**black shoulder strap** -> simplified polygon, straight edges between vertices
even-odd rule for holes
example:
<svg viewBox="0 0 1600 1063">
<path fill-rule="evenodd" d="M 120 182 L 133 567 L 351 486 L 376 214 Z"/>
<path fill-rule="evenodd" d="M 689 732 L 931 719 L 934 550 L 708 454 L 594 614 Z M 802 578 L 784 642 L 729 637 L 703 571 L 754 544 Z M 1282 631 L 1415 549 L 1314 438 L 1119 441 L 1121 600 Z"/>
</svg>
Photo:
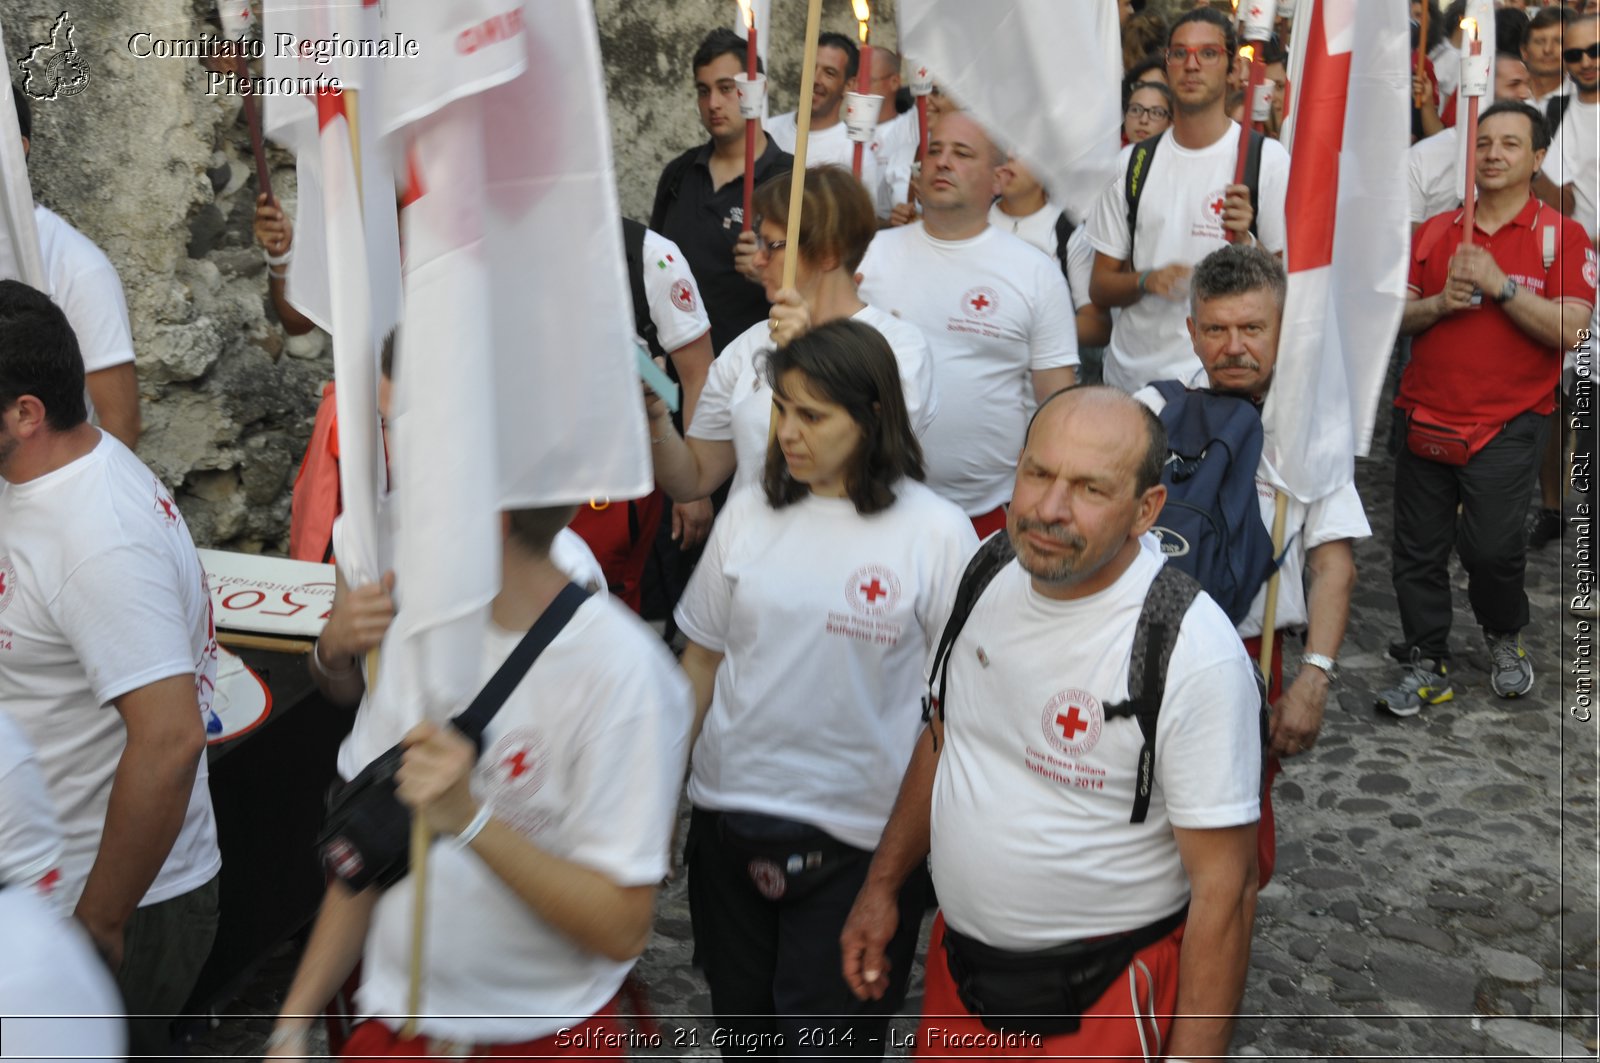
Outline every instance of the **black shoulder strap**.
<svg viewBox="0 0 1600 1063">
<path fill-rule="evenodd" d="M 646 343 L 652 355 L 663 358 L 658 339 L 658 331 L 649 310 L 648 299 L 644 281 L 644 243 L 647 230 L 643 224 L 624 216 L 622 220 L 624 236 L 624 248 L 629 276 L 634 316 L 635 331 Z"/>
<path fill-rule="evenodd" d="M 1138 143 L 1133 149 L 1124 177 L 1124 191 L 1127 208 L 1127 220 L 1129 235 L 1128 264 L 1133 267 L 1138 210 L 1155 152 L 1161 138 L 1159 134 Z"/>
<path fill-rule="evenodd" d="M 943 722 L 949 656 L 954 644 L 977 601 L 994 577 L 1016 555 L 1006 532 L 1001 530 L 983 542 L 968 564 L 959 582 L 950 616 L 940 636 L 930 673 L 930 694 L 923 700 L 923 721 L 928 722 L 935 710 Z M 931 693 L 936 686 L 937 696 Z"/>
<path fill-rule="evenodd" d="M 1129 700 L 1102 709 L 1107 720 L 1131 715 L 1137 719 L 1143 738 L 1135 778 L 1135 796 L 1130 823 L 1142 823 L 1146 820 L 1152 790 L 1157 723 L 1164 697 L 1168 666 L 1184 617 L 1201 589 L 1197 580 L 1171 565 L 1163 565 L 1148 589 L 1135 630 L 1128 676 Z"/>
<path fill-rule="evenodd" d="M 1056 244 L 1056 257 L 1063 276 L 1068 278 L 1070 288 L 1070 274 L 1068 264 L 1068 243 L 1073 233 L 1074 227 L 1064 210 L 1058 217 L 1054 229 Z"/>
<path fill-rule="evenodd" d="M 691 148 L 683 154 L 669 162 L 665 168 L 659 181 L 656 195 L 653 203 L 649 227 L 661 232 L 665 224 L 665 215 L 670 203 L 678 198 L 682 184 L 689 169 L 692 165 L 698 149 Z"/>
<path fill-rule="evenodd" d="M 450 721 L 461 733 L 480 746 L 483 732 L 538 657 L 559 634 L 591 593 L 569 582 L 559 593 L 465 710 Z"/>
<path fill-rule="evenodd" d="M 1546 103 L 1546 119 L 1549 133 L 1553 139 L 1562 122 L 1567 109 L 1572 99 L 1572 93 L 1565 93 L 1553 97 Z"/>
<path fill-rule="evenodd" d="M 1249 232 L 1259 240 L 1258 224 L 1260 215 L 1259 198 L 1260 172 L 1265 135 L 1258 131 L 1248 128 L 1249 141 L 1247 149 L 1245 173 L 1245 183 L 1248 187 L 1252 216 Z"/>
</svg>

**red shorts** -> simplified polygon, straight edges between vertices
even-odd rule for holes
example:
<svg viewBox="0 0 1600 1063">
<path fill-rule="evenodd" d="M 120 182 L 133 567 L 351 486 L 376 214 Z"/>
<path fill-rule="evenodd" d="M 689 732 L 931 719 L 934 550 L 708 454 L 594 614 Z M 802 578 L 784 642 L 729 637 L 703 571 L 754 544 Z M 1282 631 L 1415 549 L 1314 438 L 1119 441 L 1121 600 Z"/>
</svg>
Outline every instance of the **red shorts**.
<svg viewBox="0 0 1600 1063">
<path fill-rule="evenodd" d="M 1274 873 L 1276 851 L 1275 816 L 1271 800 L 1272 785 L 1282 766 L 1277 756 L 1269 752 L 1266 757 L 1258 832 L 1258 887 L 1265 888 Z M 1269 703 L 1275 703 L 1282 694 L 1282 652 L 1285 633 L 1280 631 L 1274 640 L 1272 664 L 1268 690 Z M 1261 645 L 1260 635 L 1243 640 L 1253 666 L 1259 668 Z"/>
<path fill-rule="evenodd" d="M 969 518 L 980 540 L 984 539 L 995 532 L 1006 529 L 1007 511 L 1007 505 L 1003 504 L 986 513 Z"/>
<path fill-rule="evenodd" d="M 1127 971 L 1085 1013 L 1079 1029 L 1075 1033 L 1044 1036 L 991 1030 L 966 1010 L 958 996 L 943 946 L 945 925 L 942 912 L 935 918 L 927 955 L 924 1003 L 914 1056 L 925 1060 L 992 1057 L 1050 1057 L 1079 1060 L 1161 1059 L 1177 1003 L 1180 947 L 1185 927 L 1137 952 Z"/>
<path fill-rule="evenodd" d="M 572 1059 L 622 1059 L 626 1054 L 627 1034 L 615 1016 L 614 1005 L 608 1004 L 601 1012 L 587 1021 L 546 1037 L 513 1044 L 475 1045 L 457 1046 L 444 1044 L 427 1037 L 399 1038 L 398 1034 L 378 1020 L 368 1020 L 357 1027 L 345 1045 L 341 1058 L 369 1063 L 380 1063 L 385 1060 L 448 1057 L 453 1053 L 494 1058 L 529 1059 L 567 1058 Z"/>
</svg>

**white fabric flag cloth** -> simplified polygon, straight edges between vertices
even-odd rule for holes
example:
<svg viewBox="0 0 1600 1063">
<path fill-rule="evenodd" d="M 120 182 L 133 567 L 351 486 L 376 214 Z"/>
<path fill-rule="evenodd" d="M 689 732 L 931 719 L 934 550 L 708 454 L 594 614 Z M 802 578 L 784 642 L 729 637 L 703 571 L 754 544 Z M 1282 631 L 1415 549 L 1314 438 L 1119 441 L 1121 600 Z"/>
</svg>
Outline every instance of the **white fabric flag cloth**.
<svg viewBox="0 0 1600 1063">
<path fill-rule="evenodd" d="M 633 324 L 594 13 L 588 0 L 543 0 L 525 13 L 521 2 L 387 0 L 385 28 L 419 39 L 420 58 L 391 62 L 393 125 L 402 124 L 409 186 L 402 216 L 406 241 L 405 300 L 391 431 L 395 471 L 397 617 L 385 658 L 408 658 L 424 689 L 409 712 L 439 716 L 475 692 L 484 613 L 499 587 L 501 509 L 640 497 L 651 489 L 652 476 L 635 362 Z"/>
<path fill-rule="evenodd" d="M 1113 0 L 902 0 L 897 8 L 901 50 L 929 66 L 944 86 L 988 128 L 1003 147 L 1024 159 L 1075 224 L 1080 223 L 1115 173 L 1120 123 L 1117 88 L 1123 73 L 1117 3 Z"/>
<path fill-rule="evenodd" d="M 0 278 L 17 279 L 40 291 L 50 294 L 44 269 L 34 213 L 34 204 L 18 118 L 14 107 L 0 107 L 0 214 L 4 215 L 0 229 Z M 0 28 L 0 54 L 5 54 L 4 31 Z"/>
<path fill-rule="evenodd" d="M 1354 474 L 1354 454 L 1368 452 L 1383 380 L 1405 300 L 1409 239 L 1404 159 L 1407 141 L 1409 77 L 1405 10 L 1398 5 L 1345 0 L 1301 0 L 1296 16 L 1296 45 L 1290 76 L 1294 90 L 1285 130 L 1292 161 L 1286 203 L 1288 291 L 1274 378 L 1263 412 L 1267 457 L 1285 490 L 1308 504 L 1349 482 Z"/>
</svg>

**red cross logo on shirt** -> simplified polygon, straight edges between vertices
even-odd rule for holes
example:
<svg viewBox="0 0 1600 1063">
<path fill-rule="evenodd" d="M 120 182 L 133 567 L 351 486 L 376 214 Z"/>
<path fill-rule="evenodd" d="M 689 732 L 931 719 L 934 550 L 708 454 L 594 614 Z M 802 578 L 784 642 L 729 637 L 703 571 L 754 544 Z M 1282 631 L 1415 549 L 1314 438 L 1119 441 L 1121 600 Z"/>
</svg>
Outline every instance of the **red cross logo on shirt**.
<svg viewBox="0 0 1600 1063">
<path fill-rule="evenodd" d="M 530 769 L 526 762 L 527 750 L 519 750 L 512 756 L 506 758 L 501 764 L 509 768 L 508 774 L 511 779 L 517 779 Z"/>
<path fill-rule="evenodd" d="M 0 611 L 3 611 L 13 597 L 15 589 L 15 571 L 8 557 L 0 557 Z"/>
<path fill-rule="evenodd" d="M 539 733 L 530 728 L 516 728 L 496 742 L 486 762 L 495 766 L 489 773 L 491 785 L 507 796 L 527 797 L 541 790 L 549 775 L 549 759 L 546 745 Z"/>
<path fill-rule="evenodd" d="M 1057 725 L 1061 729 L 1063 737 L 1066 741 L 1072 741 L 1079 732 L 1087 730 L 1090 726 L 1082 717 L 1080 710 L 1075 704 L 1067 714 L 1057 714 L 1055 721 Z"/>
<path fill-rule="evenodd" d="M 860 616 L 885 617 L 893 613 L 901 598 L 902 586 L 899 577 L 889 567 L 879 564 L 868 564 L 855 569 L 843 589 L 848 603 L 853 613 Z"/>
<path fill-rule="evenodd" d="M 1262 17 L 1263 11 L 1261 7 L 1257 4 L 1252 6 L 1249 11 L 1249 14 L 1252 19 L 1258 19 Z"/>
<path fill-rule="evenodd" d="M 997 310 L 998 302 L 998 294 L 990 287 L 977 287 L 966 292 L 962 297 L 963 315 L 969 317 L 988 317 Z"/>
<path fill-rule="evenodd" d="M 870 584 L 862 584 L 859 589 L 866 596 L 869 603 L 875 603 L 877 598 L 887 596 L 889 592 L 885 589 L 877 578 L 874 578 Z"/>
<path fill-rule="evenodd" d="M 971 301 L 973 308 L 981 311 L 991 304 L 984 295 L 980 294 L 977 298 Z"/>
<path fill-rule="evenodd" d="M 920 78 L 926 78 L 928 75 L 928 70 L 925 65 L 918 68 L 917 75 Z"/>
<path fill-rule="evenodd" d="M 1209 205 L 1209 209 L 1216 215 L 1220 217 L 1223 214 L 1225 206 L 1225 200 L 1223 196 L 1219 196 Z"/>
<path fill-rule="evenodd" d="M 165 498 L 157 498 L 158 502 L 168 520 L 175 521 L 178 517 L 171 501 Z"/>
</svg>

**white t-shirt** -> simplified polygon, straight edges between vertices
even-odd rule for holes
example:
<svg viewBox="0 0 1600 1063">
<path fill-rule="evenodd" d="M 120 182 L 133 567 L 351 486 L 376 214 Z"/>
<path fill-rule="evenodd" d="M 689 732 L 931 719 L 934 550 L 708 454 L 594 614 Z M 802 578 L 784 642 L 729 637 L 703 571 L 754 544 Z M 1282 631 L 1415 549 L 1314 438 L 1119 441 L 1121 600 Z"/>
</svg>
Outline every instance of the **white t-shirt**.
<svg viewBox="0 0 1600 1063">
<path fill-rule="evenodd" d="M 896 205 L 907 201 L 909 185 L 917 151 L 921 141 L 920 125 L 917 113 L 914 108 L 878 126 L 870 147 L 877 160 L 879 178 L 875 193 L 876 208 L 880 218 L 887 219 Z"/>
<path fill-rule="evenodd" d="M 1600 104 L 1584 102 L 1575 96 L 1569 103 L 1543 162 L 1543 173 L 1559 187 L 1569 183 L 1573 185 L 1575 201 L 1573 217 L 1593 240 L 1596 235 L 1596 196 L 1600 178 Z"/>
<path fill-rule="evenodd" d="M 351 780 L 367 764 L 397 743 L 422 718 L 420 701 L 413 698 L 375 698 L 364 696 L 355 714 L 351 730 L 339 747 L 335 768 L 342 779 Z M 549 559 L 575 583 L 602 597 L 609 595 L 603 571 L 588 544 L 571 528 L 562 528 L 552 540 Z M 421 667 L 413 656 L 397 651 L 391 654 L 381 654 L 383 681 L 397 684 L 397 689 L 411 689 L 422 680 L 411 672 L 413 667 Z M 344 524 L 341 517 L 334 523 L 333 540 L 336 556 L 341 548 Z M 380 543 L 380 563 L 387 568 L 393 563 L 387 555 L 389 541 Z M 363 656 L 360 663 L 368 691 L 372 690 L 372 678 L 367 673 L 367 658 Z M 380 503 L 380 520 L 389 520 L 387 503 Z"/>
<path fill-rule="evenodd" d="M 0 1014 L 5 1016 L 0 1058 L 12 1063 L 35 1063 L 66 1058 L 120 1060 L 126 1056 L 126 1033 L 122 999 L 109 971 L 80 924 L 53 911 L 48 903 L 29 889 L 0 889 L 0 942 L 4 942 L 5 960 L 0 965 Z"/>
<path fill-rule="evenodd" d="M 1306 552 L 1331 541 L 1368 538 L 1372 532 L 1353 480 L 1307 506 L 1289 494 L 1286 515 L 1284 548 L 1277 600 L 1276 627 L 1280 630 L 1303 627 L 1308 621 L 1304 573 Z M 1264 455 L 1260 460 L 1255 480 L 1262 522 L 1270 530 L 1274 521 L 1277 476 Z M 1254 598 L 1248 615 L 1239 623 L 1237 630 L 1242 639 L 1261 635 L 1268 587 L 1263 585 Z M 1153 387 L 1143 388 L 1133 396 L 1159 415 L 1167 402 Z M 1191 381 L 1189 387 L 1205 386 L 1204 376 L 1198 381 Z"/>
<path fill-rule="evenodd" d="M 986 513 L 1009 500 L 1026 424 L 1036 405 L 1031 372 L 1079 364 L 1075 318 L 1070 292 L 1057 263 L 1019 238 L 990 226 L 976 237 L 955 242 L 930 237 L 921 221 L 877 233 L 861 265 L 861 298 L 919 327 L 932 351 L 939 416 L 923 440 L 929 486 L 973 516 Z"/>
<path fill-rule="evenodd" d="M 900 480 L 890 509 L 861 517 L 848 499 L 810 496 L 781 510 L 772 509 L 758 490 L 731 495 L 674 616 L 689 639 L 724 656 L 716 674 L 713 700 L 694 751 L 688 797 L 699 808 L 763 813 L 808 823 L 859 849 L 875 849 L 922 726 L 923 661 L 936 643 L 965 563 L 977 544 L 971 524 L 959 510 L 914 481 Z"/>
<path fill-rule="evenodd" d="M 1569 74 L 1563 73 L 1562 79 L 1556 88 L 1547 93 L 1534 96 L 1530 103 L 1543 113 L 1550 100 L 1556 97 L 1570 94 L 1575 89 Z"/>
<path fill-rule="evenodd" d="M 995 947 L 1028 950 L 1141 927 L 1180 908 L 1190 891 L 1171 829 L 1225 828 L 1258 819 L 1261 757 L 1258 688 L 1241 642 L 1221 608 L 1202 593 L 1186 614 L 1170 661 L 1156 738 L 1155 777 L 1146 822 L 1130 824 L 1142 731 L 1133 717 L 1105 720 L 1102 706 L 1124 702 L 1134 633 L 1146 590 L 1162 563 L 1157 552 L 1142 547 L 1126 572 L 1109 588 L 1080 600 L 1059 601 L 1041 596 L 1015 560 L 999 573 L 977 602 L 949 658 L 944 748 L 934 781 L 931 817 L 931 871 L 949 925 Z"/>
<path fill-rule="evenodd" d="M 733 441 L 737 463 L 731 489 L 760 484 L 767 454 L 773 394 L 766 380 L 764 361 L 772 346 L 768 325 L 764 322 L 751 327 L 729 344 L 713 362 L 688 434 L 701 439 Z M 912 431 L 921 439 L 926 434 L 938 409 L 931 358 L 925 338 L 916 326 L 869 305 L 853 315 L 852 320 L 874 327 L 884 336 L 895 354 Z"/>
<path fill-rule="evenodd" d="M 1089 241 L 1086 227 L 1080 225 L 1074 229 L 1068 240 L 1067 253 L 1067 267 L 1069 284 L 1075 310 L 1081 310 L 1092 303 L 1090 289 L 1095 251 Z M 1120 312 L 1120 308 L 1110 308 L 1113 323 Z"/>
<path fill-rule="evenodd" d="M 847 129 L 842 118 L 834 125 L 822 130 L 812 128 L 808 140 L 806 165 L 808 169 L 830 164 L 848 171 L 852 170 L 855 142 L 849 139 Z M 768 119 L 764 127 L 765 131 L 781 150 L 793 154 L 797 143 L 797 125 L 796 112 L 791 111 Z M 862 184 L 876 200 L 880 178 L 878 158 L 870 151 L 864 151 L 861 178 Z"/>
<path fill-rule="evenodd" d="M 646 229 L 643 244 L 644 283 L 649 315 L 658 333 L 657 339 L 662 349 L 671 353 L 709 332 L 710 323 L 696 282 L 684 256 L 675 243 L 652 230 Z"/>
<path fill-rule="evenodd" d="M 1441 41 L 1429 52 L 1428 57 L 1432 64 L 1438 86 L 1437 97 L 1438 107 L 1442 115 L 1447 100 L 1459 85 L 1462 54 L 1460 49 L 1447 39 Z"/>
<path fill-rule="evenodd" d="M 75 334 L 87 374 L 136 361 L 124 292 L 115 268 L 97 245 L 45 206 L 35 204 L 34 215 L 50 297 L 63 310 Z M 91 419 L 95 414 L 86 390 L 85 397 Z"/>
<path fill-rule="evenodd" d="M 1225 187 L 1233 183 L 1239 138 L 1239 124 L 1230 122 L 1228 131 L 1209 147 L 1196 151 L 1177 144 L 1172 129 L 1163 134 L 1150 164 L 1138 215 L 1138 233 L 1132 242 L 1134 270 L 1145 271 L 1177 262 L 1192 265 L 1228 243 L 1221 222 Z M 1156 379 L 1188 379 L 1201 365 L 1194 355 L 1185 324 L 1189 306 L 1186 284 L 1178 300 L 1148 294 L 1122 310 L 1114 325 L 1104 364 L 1105 382 L 1131 392 Z M 1266 250 L 1276 253 L 1285 248 L 1285 203 L 1289 164 L 1288 154 L 1276 140 L 1269 138 L 1263 143 L 1259 184 L 1258 238 Z M 1105 189 L 1087 220 L 1088 238 L 1096 251 L 1114 259 L 1127 260 L 1130 251 L 1124 176 L 1133 151 L 1131 145 L 1120 154 L 1115 178 Z"/>
<path fill-rule="evenodd" d="M 1056 224 L 1062 212 L 1061 208 L 1049 202 L 1042 208 L 1026 216 L 1019 217 L 1006 213 L 997 199 L 991 206 L 989 220 L 992 227 L 1017 236 L 1055 260 L 1057 253 Z"/>
<path fill-rule="evenodd" d="M 1420 223 L 1435 215 L 1460 206 L 1462 201 L 1459 180 L 1463 162 L 1463 149 L 1457 129 L 1452 125 L 1411 145 L 1407 153 L 1409 204 L 1409 218 L 1412 223 Z"/>
<path fill-rule="evenodd" d="M 656 884 L 668 871 L 670 838 L 687 750 L 692 698 L 687 680 L 660 639 L 613 598 L 597 596 L 586 602 L 540 657 L 489 725 L 471 787 L 476 798 L 491 805 L 495 818 L 519 831 L 543 851 L 585 866 L 626 887 Z M 544 1037 L 596 1014 L 615 994 L 634 963 L 613 961 L 577 945 L 528 907 L 476 853 L 442 839 L 431 851 L 424 997 L 429 1014 L 419 1025 L 424 1036 L 502 1044 Z M 406 1013 L 413 896 L 407 882 L 385 891 L 374 912 L 358 999 L 363 1014 L 392 1018 Z M 524 635 L 487 625 L 481 673 L 486 682 Z"/>
<path fill-rule="evenodd" d="M 0 708 L 0 885 L 32 886 L 43 895 L 53 895 L 53 884 L 46 877 L 58 869 L 64 846 L 63 834 L 31 742 L 5 711 Z"/>
<path fill-rule="evenodd" d="M 113 700 L 160 680 L 188 674 L 196 683 L 202 716 L 210 711 L 217 657 L 206 579 L 187 528 L 162 482 L 115 438 L 104 432 L 93 451 L 52 472 L 23 484 L 0 485 L 0 702 L 33 743 L 66 838 L 60 895 L 68 910 L 75 906 L 98 851 L 114 775 L 126 744 L 126 728 Z M 214 877 L 221 865 L 204 757 L 200 758 L 181 831 L 141 904 L 149 905 L 190 891 Z"/>
</svg>

